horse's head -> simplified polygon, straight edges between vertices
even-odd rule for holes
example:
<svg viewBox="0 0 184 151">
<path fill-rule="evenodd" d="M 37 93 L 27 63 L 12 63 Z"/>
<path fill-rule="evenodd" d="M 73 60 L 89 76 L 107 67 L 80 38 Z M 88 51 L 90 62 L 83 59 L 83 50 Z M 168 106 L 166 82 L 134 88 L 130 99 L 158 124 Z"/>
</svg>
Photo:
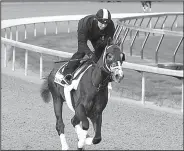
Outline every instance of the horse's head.
<svg viewBox="0 0 184 151">
<path fill-rule="evenodd" d="M 123 78 L 124 76 L 122 65 L 122 64 L 125 59 L 125 54 L 121 52 L 120 47 L 114 44 L 110 41 L 108 41 L 108 43 L 105 49 L 102 57 L 103 61 L 103 69 L 108 73 L 111 75 L 112 80 L 119 83 Z"/>
</svg>

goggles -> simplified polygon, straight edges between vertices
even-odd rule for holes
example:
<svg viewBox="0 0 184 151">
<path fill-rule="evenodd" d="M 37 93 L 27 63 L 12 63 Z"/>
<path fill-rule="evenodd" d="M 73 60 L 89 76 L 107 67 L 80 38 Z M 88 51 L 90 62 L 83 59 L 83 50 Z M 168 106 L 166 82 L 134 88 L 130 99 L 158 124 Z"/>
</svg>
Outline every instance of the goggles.
<svg viewBox="0 0 184 151">
<path fill-rule="evenodd" d="M 108 24 L 110 21 L 107 19 L 98 19 L 99 22 L 103 24 Z"/>
</svg>

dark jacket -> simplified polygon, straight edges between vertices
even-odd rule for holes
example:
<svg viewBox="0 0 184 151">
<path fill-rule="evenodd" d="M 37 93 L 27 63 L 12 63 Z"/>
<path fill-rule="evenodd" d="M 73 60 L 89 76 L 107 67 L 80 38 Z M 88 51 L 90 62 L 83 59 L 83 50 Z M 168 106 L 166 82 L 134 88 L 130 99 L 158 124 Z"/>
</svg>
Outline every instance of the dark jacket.
<svg viewBox="0 0 184 151">
<path fill-rule="evenodd" d="M 95 15 L 89 15 L 79 20 L 78 27 L 78 51 L 82 51 L 88 54 L 89 53 L 91 53 L 91 51 L 87 44 L 87 40 L 90 40 L 95 50 L 95 51 L 99 51 L 104 50 L 105 47 L 107 43 L 107 41 L 109 37 L 113 38 L 113 35 L 115 31 L 115 27 L 113 22 L 111 19 L 111 21 L 104 30 L 100 30 L 98 26 L 98 22 Z"/>
</svg>

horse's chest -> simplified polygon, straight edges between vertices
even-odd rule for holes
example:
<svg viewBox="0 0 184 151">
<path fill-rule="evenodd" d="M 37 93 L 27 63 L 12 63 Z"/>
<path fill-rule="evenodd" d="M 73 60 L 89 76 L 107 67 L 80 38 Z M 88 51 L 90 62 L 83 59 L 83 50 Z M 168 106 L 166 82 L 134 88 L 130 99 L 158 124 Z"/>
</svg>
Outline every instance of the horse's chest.
<svg viewBox="0 0 184 151">
<path fill-rule="evenodd" d="M 89 117 L 90 116 L 96 114 L 101 113 L 101 112 L 104 108 L 104 104 L 98 100 L 99 101 L 91 101 L 89 102 L 85 105 L 86 111 Z"/>
<path fill-rule="evenodd" d="M 94 106 L 94 102 L 92 101 L 88 101 L 90 102 L 86 102 L 85 105 L 86 111 L 90 111 L 93 107 Z"/>
</svg>

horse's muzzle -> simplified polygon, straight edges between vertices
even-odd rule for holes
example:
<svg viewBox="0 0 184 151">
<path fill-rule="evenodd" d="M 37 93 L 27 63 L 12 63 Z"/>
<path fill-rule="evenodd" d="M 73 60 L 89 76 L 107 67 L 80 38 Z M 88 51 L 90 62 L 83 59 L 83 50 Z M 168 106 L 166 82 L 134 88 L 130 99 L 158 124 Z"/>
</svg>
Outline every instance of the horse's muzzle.
<svg viewBox="0 0 184 151">
<path fill-rule="evenodd" d="M 122 69 L 117 69 L 113 72 L 112 73 L 112 80 L 115 82 L 120 83 L 123 78 L 124 78 L 124 74 Z"/>
</svg>

